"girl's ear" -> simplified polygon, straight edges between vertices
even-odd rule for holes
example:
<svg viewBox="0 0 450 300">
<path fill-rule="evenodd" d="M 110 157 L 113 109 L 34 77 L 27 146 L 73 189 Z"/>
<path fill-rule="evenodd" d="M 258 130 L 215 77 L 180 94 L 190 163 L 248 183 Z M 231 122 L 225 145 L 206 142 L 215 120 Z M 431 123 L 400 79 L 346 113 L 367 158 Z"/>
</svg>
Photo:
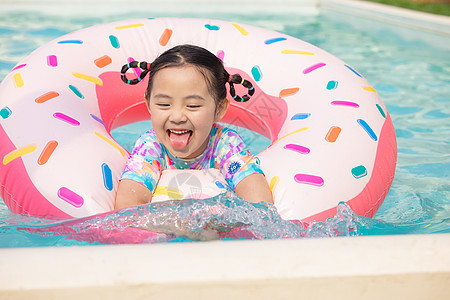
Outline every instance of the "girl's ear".
<svg viewBox="0 0 450 300">
<path fill-rule="evenodd" d="M 219 109 L 216 111 L 215 122 L 218 122 L 223 118 L 227 111 L 230 104 L 230 102 L 228 98 L 225 98 L 225 101 L 223 101 L 221 106 L 217 108 Z"/>
<path fill-rule="evenodd" d="M 145 93 L 144 100 L 146 104 L 147 109 L 150 111 L 150 100 L 147 96 L 147 93 Z"/>
</svg>

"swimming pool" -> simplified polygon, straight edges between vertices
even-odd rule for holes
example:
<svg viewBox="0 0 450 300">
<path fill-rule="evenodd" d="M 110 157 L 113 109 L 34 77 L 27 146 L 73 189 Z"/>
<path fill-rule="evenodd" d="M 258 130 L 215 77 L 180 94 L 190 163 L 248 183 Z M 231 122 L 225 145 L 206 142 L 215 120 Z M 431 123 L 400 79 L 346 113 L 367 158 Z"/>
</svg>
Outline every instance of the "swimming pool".
<svg viewBox="0 0 450 300">
<path fill-rule="evenodd" d="M 253 0 L 230 1 L 208 8 L 182 4 L 178 1 L 153 1 L 137 10 L 135 0 L 124 6 L 108 0 L 106 6 L 77 6 L 55 5 L 66 1 L 47 0 L 50 6 L 26 7 L 27 13 L 13 5 L 0 6 L 0 79 L 21 59 L 37 47 L 61 34 L 99 22 L 109 22 L 117 19 L 156 16 L 180 16 L 211 17 L 252 24 L 296 35 L 322 47 L 356 67 L 378 90 L 389 109 L 398 133 L 399 156 L 396 177 L 388 197 L 375 219 L 374 226 L 366 226 L 370 234 L 448 232 L 444 234 L 425 234 L 379 235 L 355 238 L 277 240 L 265 241 L 246 241 L 79 247 L 26 247 L 75 245 L 68 240 L 50 236 L 43 239 L 34 235 L 18 234 L 11 225 L 34 223 L 34 218 L 14 216 L 3 206 L 0 213 L 0 247 L 21 247 L 0 250 L 0 298 L 73 299 L 95 295 L 99 299 L 147 298 L 151 295 L 160 299 L 228 299 L 235 297 L 250 299 L 282 298 L 289 299 L 309 298 L 356 299 L 402 298 L 415 299 L 444 299 L 449 293 L 450 262 L 448 252 L 450 245 L 448 219 L 449 215 L 448 150 L 449 139 L 448 98 L 449 63 L 448 54 L 439 49 L 448 48 L 449 33 L 436 35 L 426 32 L 425 43 L 417 38 L 420 32 L 389 23 L 397 20 L 395 12 L 386 23 L 369 21 L 380 17 L 387 11 L 376 7 L 360 10 L 360 1 L 326 0 L 318 10 L 317 0 L 285 0 L 282 7 L 276 7 L 271 0 L 260 0 L 257 6 Z M 152 7 L 155 2 L 176 3 L 171 5 Z M 29 2 L 33 0 L 16 0 L 9 3 Z M 411 18 L 410 23 L 416 24 L 418 20 Z M 211 1 L 195 0 L 197 4 Z M 426 165 L 435 163 L 435 168 Z"/>
<path fill-rule="evenodd" d="M 450 54 L 440 44 L 413 38 L 413 29 L 404 28 L 399 33 L 387 27 L 374 27 L 372 22 L 355 17 L 341 18 L 338 13 L 327 11 L 318 12 L 314 7 L 307 7 L 306 11 L 299 10 L 294 13 L 279 12 L 235 13 L 226 10 L 222 12 L 194 12 L 187 10 L 165 10 L 146 6 L 134 12 L 125 7 L 112 5 L 108 10 L 100 10 L 96 13 L 79 14 L 87 7 L 66 8 L 63 14 L 54 6 L 45 11 L 31 7 L 2 10 L 0 14 L 0 78 L 4 77 L 18 61 L 46 42 L 69 32 L 96 24 L 131 18 L 168 16 L 203 17 L 236 21 L 279 31 L 300 38 L 324 49 L 353 66 L 368 79 L 378 92 L 386 104 L 393 120 L 398 140 L 398 161 L 395 179 L 389 194 L 373 221 L 367 220 L 361 228 L 362 234 L 368 235 L 379 234 L 425 233 L 450 232 L 450 188 L 449 177 L 450 157 L 449 153 L 450 113 Z M 16 231 L 17 227 L 39 221 L 29 217 L 12 215 L 4 205 L 0 204 L 0 247 L 22 247 L 56 245 L 85 245 L 83 242 L 69 241 L 56 237 L 41 237 Z M 115 130 L 113 134 L 128 150 L 139 134 L 147 129 L 148 124 L 141 123 Z M 250 145 L 257 153 L 268 144 L 261 138 L 259 143 Z M 435 38 L 441 40 L 449 37 L 441 34 Z M 249 137 L 250 133 L 244 132 L 244 137 Z"/>
</svg>

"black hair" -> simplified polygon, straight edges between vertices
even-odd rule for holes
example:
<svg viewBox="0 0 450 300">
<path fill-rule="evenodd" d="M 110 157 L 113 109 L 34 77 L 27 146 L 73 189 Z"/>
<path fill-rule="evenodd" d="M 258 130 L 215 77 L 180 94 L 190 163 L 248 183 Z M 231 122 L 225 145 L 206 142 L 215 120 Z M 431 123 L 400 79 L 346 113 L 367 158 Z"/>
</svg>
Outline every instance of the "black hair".
<svg viewBox="0 0 450 300">
<path fill-rule="evenodd" d="M 217 111 L 224 106 L 227 92 L 225 85 L 228 82 L 230 86 L 230 93 L 234 100 L 241 102 L 248 101 L 254 93 L 253 85 L 249 81 L 244 79 L 238 74 L 230 75 L 225 69 L 222 61 L 209 51 L 201 47 L 186 44 L 173 47 L 159 56 L 150 64 L 146 62 L 131 62 L 123 66 L 121 72 L 121 77 L 124 82 L 128 84 L 136 84 L 142 80 L 149 73 L 149 79 L 145 97 L 148 102 L 153 85 L 153 78 L 158 71 L 169 67 L 178 67 L 190 65 L 196 68 L 204 77 L 210 93 L 214 98 Z M 130 68 L 141 68 L 143 71 L 138 78 L 128 80 L 125 73 Z M 241 97 L 236 95 L 235 91 L 234 84 L 241 84 L 248 89 L 248 94 Z"/>
</svg>

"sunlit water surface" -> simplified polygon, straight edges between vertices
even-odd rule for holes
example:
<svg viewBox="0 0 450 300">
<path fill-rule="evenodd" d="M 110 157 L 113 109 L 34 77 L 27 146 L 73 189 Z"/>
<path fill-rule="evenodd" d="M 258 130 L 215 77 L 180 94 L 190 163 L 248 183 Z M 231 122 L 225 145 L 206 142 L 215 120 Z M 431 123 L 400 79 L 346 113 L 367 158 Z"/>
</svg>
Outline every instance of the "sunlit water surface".
<svg viewBox="0 0 450 300">
<path fill-rule="evenodd" d="M 175 205 L 153 204 L 101 217 L 67 221 L 55 219 L 46 219 L 12 214 L 2 202 L 0 206 L 0 247 L 20 247 L 81 245 L 109 243 L 125 243 L 142 242 L 146 243 L 217 239 L 251 238 L 256 239 L 277 238 L 326 237 L 330 236 L 450 232 L 450 61 L 450 53 L 425 42 L 404 38 L 404 33 L 396 33 L 395 28 L 377 30 L 375 26 L 363 26 L 347 23 L 346 19 L 321 15 L 273 14 L 242 15 L 221 13 L 212 14 L 190 13 L 152 13 L 149 8 L 130 12 L 82 15 L 77 13 L 61 16 L 40 11 L 31 13 L 16 11 L 0 12 L 0 79 L 4 77 L 18 62 L 38 47 L 64 34 L 96 24 L 126 19 L 173 16 L 223 19 L 267 28 L 295 36 L 320 47 L 340 58 L 363 74 L 375 88 L 386 104 L 395 126 L 398 142 L 398 160 L 395 178 L 389 194 L 373 220 L 355 215 L 347 205 L 341 204 L 335 217 L 323 223 L 306 224 L 287 222 L 281 219 L 273 206 L 249 204 L 236 197 L 223 195 L 204 201 L 186 201 Z M 151 126 L 149 122 L 142 122 L 115 130 L 112 135 L 123 145 L 130 150 L 137 137 Z M 261 152 L 269 143 L 262 137 L 255 142 L 252 132 L 238 128 L 246 141 L 252 140 L 250 147 L 253 152 Z M 123 231 L 145 232 L 134 239 L 124 239 Z M 162 231 L 166 233 L 152 234 L 147 230 Z"/>
</svg>

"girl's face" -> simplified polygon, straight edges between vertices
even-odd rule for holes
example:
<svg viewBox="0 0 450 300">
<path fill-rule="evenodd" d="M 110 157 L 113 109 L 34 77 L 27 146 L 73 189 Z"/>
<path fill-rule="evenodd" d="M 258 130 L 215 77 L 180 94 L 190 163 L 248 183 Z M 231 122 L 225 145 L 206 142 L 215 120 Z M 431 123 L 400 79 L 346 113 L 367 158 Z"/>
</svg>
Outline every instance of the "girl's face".
<svg viewBox="0 0 450 300">
<path fill-rule="evenodd" d="M 189 66 L 171 67 L 160 70 L 154 75 L 151 93 L 149 96 L 149 110 L 151 114 L 153 128 L 159 141 L 169 150 L 171 154 L 177 157 L 188 159 L 194 158 L 202 154 L 205 150 L 208 144 L 210 131 L 214 122 L 218 122 L 226 112 L 226 108 L 216 112 L 216 105 L 213 97 L 209 92 L 204 76 L 195 67 Z"/>
</svg>

